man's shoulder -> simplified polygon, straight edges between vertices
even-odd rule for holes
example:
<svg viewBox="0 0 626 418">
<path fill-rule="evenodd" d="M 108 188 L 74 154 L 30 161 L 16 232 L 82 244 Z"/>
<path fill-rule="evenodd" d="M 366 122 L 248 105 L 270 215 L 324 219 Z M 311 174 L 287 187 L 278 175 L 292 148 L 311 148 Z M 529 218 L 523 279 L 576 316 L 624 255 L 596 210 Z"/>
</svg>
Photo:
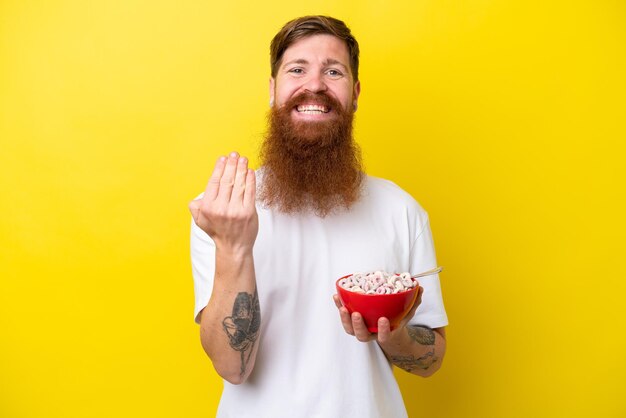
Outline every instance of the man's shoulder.
<svg viewBox="0 0 626 418">
<path fill-rule="evenodd" d="M 391 198 L 415 202 L 416 204 L 414 197 L 394 182 L 384 178 L 367 175 L 366 178 L 366 189 L 369 193 L 373 193 Z"/>
<path fill-rule="evenodd" d="M 368 174 L 365 176 L 366 180 L 367 186 L 374 189 L 381 190 L 382 192 L 393 193 L 406 193 L 402 188 L 392 181 L 384 178 L 373 176 Z"/>
<path fill-rule="evenodd" d="M 421 225 L 425 224 L 428 220 L 428 214 L 412 195 L 392 181 L 383 178 L 367 175 L 366 177 L 363 197 L 366 207 L 373 208 L 382 215 L 392 217 L 398 216 L 402 219 L 411 219 Z"/>
<path fill-rule="evenodd" d="M 368 175 L 366 176 L 364 192 L 369 199 L 384 204 L 403 206 L 420 214 L 425 214 L 426 212 L 413 196 L 406 191 L 391 180 Z"/>
</svg>

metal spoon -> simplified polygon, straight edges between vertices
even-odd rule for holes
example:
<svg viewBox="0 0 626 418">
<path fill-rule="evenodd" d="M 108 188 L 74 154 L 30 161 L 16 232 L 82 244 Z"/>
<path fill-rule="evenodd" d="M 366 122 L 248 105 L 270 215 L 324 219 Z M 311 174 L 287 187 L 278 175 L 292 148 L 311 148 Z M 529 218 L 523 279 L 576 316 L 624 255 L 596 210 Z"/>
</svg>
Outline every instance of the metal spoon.
<svg viewBox="0 0 626 418">
<path fill-rule="evenodd" d="M 412 276 L 413 279 L 416 279 L 422 277 L 431 275 L 436 274 L 442 271 L 443 269 L 443 267 L 437 267 L 430 270 Z"/>
</svg>

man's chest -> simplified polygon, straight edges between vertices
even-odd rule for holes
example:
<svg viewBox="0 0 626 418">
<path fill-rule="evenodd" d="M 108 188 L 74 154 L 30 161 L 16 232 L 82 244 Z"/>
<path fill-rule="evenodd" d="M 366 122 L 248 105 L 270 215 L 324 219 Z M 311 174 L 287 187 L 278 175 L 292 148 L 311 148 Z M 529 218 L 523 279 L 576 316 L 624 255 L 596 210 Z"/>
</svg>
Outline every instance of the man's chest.
<svg viewBox="0 0 626 418">
<path fill-rule="evenodd" d="M 334 286 L 334 280 L 349 273 L 381 270 L 390 271 L 408 271 L 410 263 L 409 247 L 410 241 L 408 228 L 400 224 L 378 219 L 358 217 L 345 217 L 339 220 L 298 219 L 294 218 L 266 220 L 266 224 L 260 219 L 260 229 L 255 246 L 254 254 L 258 280 L 272 286 L 293 287 L 308 289 L 313 282 L 317 290 L 323 282 L 325 291 Z"/>
</svg>

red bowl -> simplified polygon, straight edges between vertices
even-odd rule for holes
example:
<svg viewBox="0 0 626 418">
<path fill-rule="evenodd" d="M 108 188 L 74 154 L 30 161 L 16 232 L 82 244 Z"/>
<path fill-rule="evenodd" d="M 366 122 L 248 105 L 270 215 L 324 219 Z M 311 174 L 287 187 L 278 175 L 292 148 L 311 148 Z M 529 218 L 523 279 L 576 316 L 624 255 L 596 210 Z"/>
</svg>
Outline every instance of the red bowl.
<svg viewBox="0 0 626 418">
<path fill-rule="evenodd" d="M 375 333 L 379 331 L 377 325 L 379 317 L 385 317 L 390 321 L 391 329 L 394 330 L 410 310 L 414 303 L 418 294 L 419 285 L 405 292 L 393 294 L 366 294 L 353 292 L 343 288 L 339 284 L 340 280 L 351 276 L 351 274 L 339 278 L 336 282 L 336 288 L 342 304 L 346 307 L 350 314 L 354 312 L 359 312 L 362 316 L 369 331 Z"/>
</svg>

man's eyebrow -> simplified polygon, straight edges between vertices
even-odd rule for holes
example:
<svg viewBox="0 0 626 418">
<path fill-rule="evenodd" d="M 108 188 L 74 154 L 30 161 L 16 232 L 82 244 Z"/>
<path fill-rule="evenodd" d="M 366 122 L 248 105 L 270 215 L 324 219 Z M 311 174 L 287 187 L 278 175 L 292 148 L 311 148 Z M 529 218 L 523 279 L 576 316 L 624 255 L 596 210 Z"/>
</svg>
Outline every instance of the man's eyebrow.
<svg viewBox="0 0 626 418">
<path fill-rule="evenodd" d="M 324 63 L 325 66 L 334 65 L 338 65 L 343 67 L 345 71 L 346 70 L 349 68 L 346 65 L 339 61 L 335 59 L 331 58 L 328 58 Z"/>
<path fill-rule="evenodd" d="M 282 67 L 285 67 L 292 64 L 300 64 L 305 65 L 310 63 L 305 59 L 302 58 L 298 59 L 292 60 L 283 64 Z"/>
<path fill-rule="evenodd" d="M 342 67 L 347 71 L 348 67 L 344 64 L 341 62 L 337 60 L 332 58 L 328 58 L 327 60 L 323 62 L 324 67 L 325 66 L 334 65 L 338 65 Z M 305 59 L 301 58 L 299 59 L 295 59 L 285 63 L 281 66 L 283 67 L 290 66 L 288 65 L 295 64 L 308 65 L 309 63 L 310 62 Z"/>
</svg>

